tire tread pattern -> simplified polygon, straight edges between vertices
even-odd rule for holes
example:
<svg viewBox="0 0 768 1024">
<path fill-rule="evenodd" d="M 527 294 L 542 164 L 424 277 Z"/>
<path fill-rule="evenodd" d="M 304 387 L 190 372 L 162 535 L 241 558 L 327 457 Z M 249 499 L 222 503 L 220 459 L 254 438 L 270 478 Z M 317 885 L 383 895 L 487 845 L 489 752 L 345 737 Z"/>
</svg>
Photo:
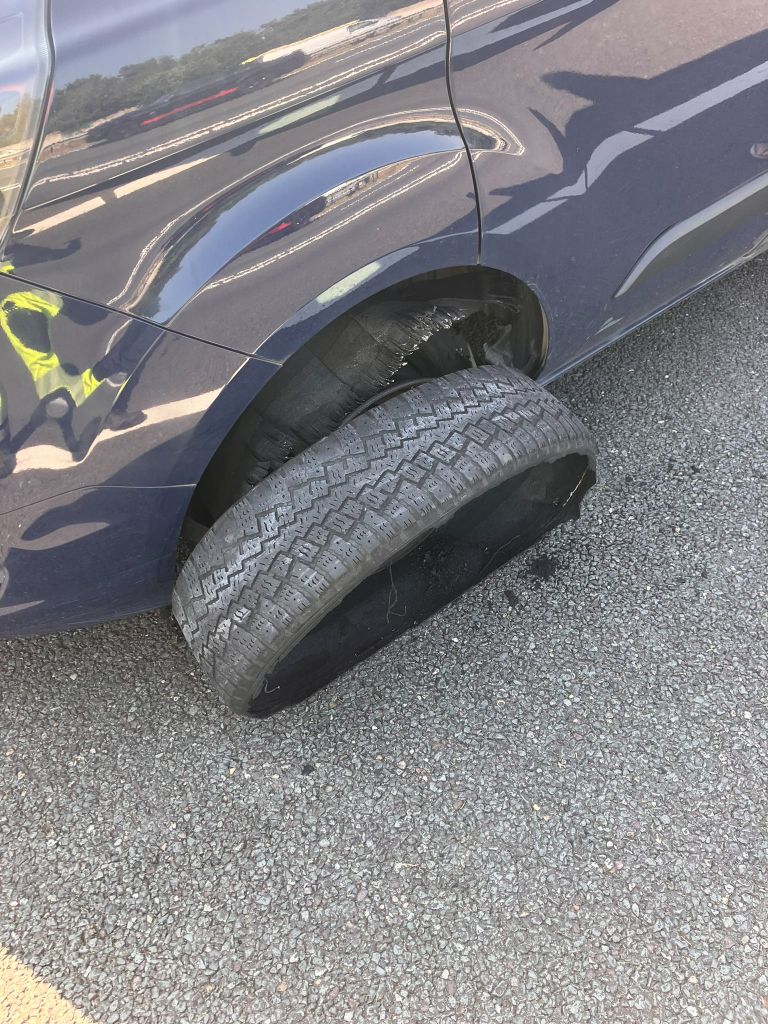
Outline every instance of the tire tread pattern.
<svg viewBox="0 0 768 1024">
<path fill-rule="evenodd" d="M 551 462 L 573 453 L 586 454 L 593 465 L 594 451 L 590 434 L 577 418 L 535 382 L 514 370 L 481 366 L 425 383 L 376 407 L 311 446 L 268 476 L 219 518 L 197 546 L 181 571 L 173 597 L 173 610 L 196 659 L 211 678 L 222 700 L 235 711 L 248 712 L 259 699 L 266 678 L 283 657 L 351 590 L 438 521 L 489 488 L 544 461 Z"/>
</svg>

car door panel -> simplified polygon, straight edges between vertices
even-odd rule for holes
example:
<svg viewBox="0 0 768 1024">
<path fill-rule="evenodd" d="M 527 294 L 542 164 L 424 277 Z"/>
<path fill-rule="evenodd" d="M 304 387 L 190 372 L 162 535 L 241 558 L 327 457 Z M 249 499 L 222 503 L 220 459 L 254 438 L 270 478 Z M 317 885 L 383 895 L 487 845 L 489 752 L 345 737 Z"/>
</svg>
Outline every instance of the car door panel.
<svg viewBox="0 0 768 1024">
<path fill-rule="evenodd" d="M 685 294 L 763 247 L 768 223 L 768 145 L 768 8 L 761 2 L 734 0 L 727 12 L 713 0 L 541 0 L 533 3 L 448 0 L 451 29 L 451 80 L 455 105 L 471 152 L 480 196 L 483 261 L 521 276 L 539 293 L 548 316 L 550 332 L 549 376 L 620 335 Z"/>
</svg>

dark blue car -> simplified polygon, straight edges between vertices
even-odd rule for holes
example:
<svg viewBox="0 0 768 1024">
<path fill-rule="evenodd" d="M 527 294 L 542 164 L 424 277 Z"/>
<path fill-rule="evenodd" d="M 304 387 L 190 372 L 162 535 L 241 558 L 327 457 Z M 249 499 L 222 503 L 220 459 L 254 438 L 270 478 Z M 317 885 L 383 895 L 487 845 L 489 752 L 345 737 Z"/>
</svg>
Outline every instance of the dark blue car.
<svg viewBox="0 0 768 1024">
<path fill-rule="evenodd" d="M 0 633 L 13 634 L 70 628 L 167 604 L 223 700 L 236 711 L 264 714 L 294 701 L 439 607 L 560 522 L 574 516 L 594 477 L 595 454 L 587 430 L 544 389 L 548 382 L 688 294 L 768 247 L 768 4 L 750 0 L 365 0 L 123 0 L 9 0 L 0 14 Z"/>
</svg>

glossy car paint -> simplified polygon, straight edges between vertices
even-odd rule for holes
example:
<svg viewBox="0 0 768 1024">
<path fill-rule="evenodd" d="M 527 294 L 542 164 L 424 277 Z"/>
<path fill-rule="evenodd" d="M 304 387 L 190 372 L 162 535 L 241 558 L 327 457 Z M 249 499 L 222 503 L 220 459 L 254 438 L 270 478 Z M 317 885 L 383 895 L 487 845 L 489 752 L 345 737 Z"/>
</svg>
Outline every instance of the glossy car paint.
<svg viewBox="0 0 768 1024">
<path fill-rule="evenodd" d="M 318 4 L 218 0 L 145 0 L 106 5 L 99 0 L 51 0 L 51 27 L 55 53 L 51 100 L 38 162 L 5 250 L 0 303 L 26 293 L 48 303 L 51 346 L 71 372 L 99 371 L 100 386 L 65 417 L 40 416 L 40 397 L 13 347 L 0 335 L 0 379 L 8 412 L 7 435 L 24 440 L 0 478 L 0 632 L 22 632 L 81 624 L 165 603 L 173 587 L 175 546 L 192 491 L 212 454 L 267 378 L 321 327 L 381 288 L 425 271 L 480 263 L 507 271 L 531 286 L 540 298 L 550 331 L 546 380 L 762 247 L 766 229 L 768 13 L 762 0 L 732 0 L 727 13 L 713 0 L 448 0 L 450 39 L 442 0 L 323 0 Z"/>
<path fill-rule="evenodd" d="M 39 164 L 6 254 L 21 277 L 250 354 L 257 351 L 290 318 L 352 274 L 376 274 L 370 263 L 384 258 L 406 276 L 447 262 L 474 263 L 478 253 L 476 202 L 469 162 L 450 103 L 446 78 L 446 24 L 442 0 L 422 0 L 406 5 L 397 0 L 323 0 L 313 18 L 311 5 L 295 2 L 164 0 L 151 5 L 135 0 L 113 7 L 99 0 L 53 1 L 54 99 Z M 167 56 L 172 62 L 148 83 L 149 98 L 133 116 L 109 114 L 137 71 L 122 66 Z M 91 103 L 78 102 L 78 81 L 97 73 L 105 77 Z M 219 63 L 221 24 L 237 30 Z M 204 74 L 205 54 L 194 54 L 201 40 L 214 53 Z M 208 81 L 210 102 L 202 102 L 200 74 Z M 284 357 L 286 347 L 269 346 L 269 356 Z M 94 114 L 109 117 L 94 131 Z M 177 99 L 158 104 L 158 91 Z M 376 9 L 376 18 L 354 17 Z"/>
<path fill-rule="evenodd" d="M 549 379 L 764 246 L 768 229 L 768 165 L 760 145 L 768 136 L 768 5 L 757 0 L 597 0 L 494 0 L 448 0 L 451 24 L 451 71 L 453 98 L 472 153 L 482 217 L 482 262 L 523 278 L 540 297 L 549 322 L 549 361 L 543 378 Z"/>
<path fill-rule="evenodd" d="M 231 426 L 232 419 L 276 368 L 276 364 L 219 348 L 101 307 L 68 298 L 49 328 L 60 361 L 81 371 L 93 365 L 95 357 L 106 358 L 110 374 L 85 403 L 65 418 L 44 417 L 16 453 L 11 474 L 0 480 L 0 534 L 3 598 L 0 608 L 0 630 L 18 632 L 84 624 L 166 602 L 172 585 L 177 541 L 192 492 L 214 449 Z M 23 362 L 7 352 L 2 360 L 2 385 L 9 400 L 9 433 L 14 439 L 26 431 L 39 402 Z M 0 277 L 0 303 L 20 290 L 46 294 L 17 280 Z"/>
<path fill-rule="evenodd" d="M 450 103 L 446 72 L 447 35 L 442 0 L 421 0 L 415 4 L 326 2 L 306 15 L 304 4 L 221 0 L 216 6 L 185 0 L 105 6 L 98 0 L 52 3 L 53 98 L 37 167 L 4 254 L 14 271 L 0 282 L 0 301 L 19 292 L 65 295 L 63 308 L 48 324 L 52 345 L 62 362 L 80 371 L 109 364 L 110 376 L 64 424 L 49 417 L 24 442 L 11 475 L 0 481 L 0 561 L 5 564 L 0 630 L 19 632 L 88 622 L 168 601 L 173 580 L 176 543 L 194 485 L 215 449 L 268 376 L 313 333 L 363 296 L 393 281 L 440 266 L 474 264 L 478 247 L 477 209 L 469 161 Z M 0 374 L 9 399 L 11 436 L 24 432 L 39 401 L 22 363 L 7 343 L 0 351 Z M 120 105 L 142 61 L 158 61 L 142 101 L 125 112 Z M 376 18 L 355 17 L 374 6 Z"/>
</svg>

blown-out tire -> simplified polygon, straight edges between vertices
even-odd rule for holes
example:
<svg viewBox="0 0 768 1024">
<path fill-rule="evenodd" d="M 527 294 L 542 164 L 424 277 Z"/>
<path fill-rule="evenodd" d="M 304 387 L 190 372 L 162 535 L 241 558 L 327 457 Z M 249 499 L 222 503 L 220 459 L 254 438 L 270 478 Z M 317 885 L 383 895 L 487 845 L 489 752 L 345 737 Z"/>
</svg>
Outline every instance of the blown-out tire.
<svg viewBox="0 0 768 1024">
<path fill-rule="evenodd" d="M 192 651 L 226 705 L 238 712 L 264 715 L 306 696 L 363 656 L 432 613 L 562 520 L 577 515 L 581 498 L 594 480 L 594 447 L 587 429 L 547 391 L 514 370 L 484 367 L 429 381 L 376 407 L 321 440 L 271 474 L 231 508 L 207 532 L 182 569 L 173 597 L 173 611 Z"/>
</svg>

